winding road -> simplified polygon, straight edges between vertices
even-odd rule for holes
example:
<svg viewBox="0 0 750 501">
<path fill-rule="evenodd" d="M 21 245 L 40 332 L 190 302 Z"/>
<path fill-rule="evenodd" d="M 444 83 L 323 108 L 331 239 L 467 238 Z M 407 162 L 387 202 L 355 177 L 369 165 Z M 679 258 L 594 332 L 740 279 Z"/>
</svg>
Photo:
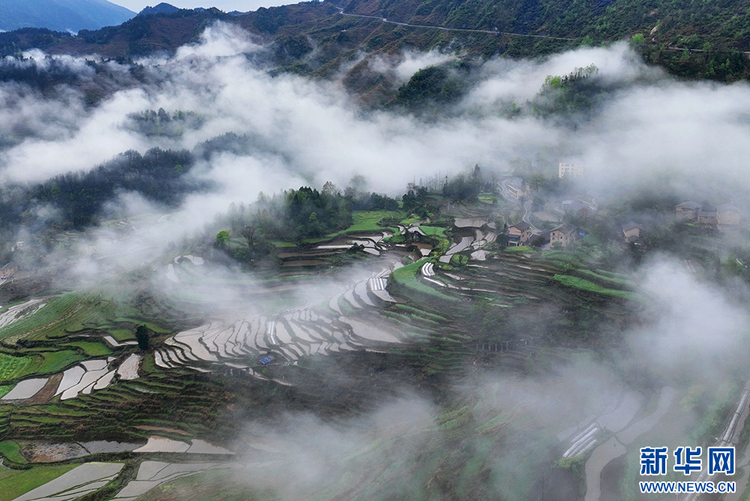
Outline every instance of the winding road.
<svg viewBox="0 0 750 501">
<path fill-rule="evenodd" d="M 340 15 L 348 17 L 354 17 L 379 20 L 383 22 L 401 26 L 417 28 L 442 30 L 443 31 L 478 33 L 498 35 L 505 35 L 522 37 L 537 38 L 572 41 L 578 40 L 578 38 L 555 37 L 551 36 L 543 35 L 524 34 L 511 32 L 503 32 L 495 30 L 487 30 L 464 28 L 450 28 L 438 26 L 413 24 L 406 23 L 389 20 L 386 17 L 356 14 L 345 13 L 341 7 L 336 7 L 339 11 Z"/>
</svg>

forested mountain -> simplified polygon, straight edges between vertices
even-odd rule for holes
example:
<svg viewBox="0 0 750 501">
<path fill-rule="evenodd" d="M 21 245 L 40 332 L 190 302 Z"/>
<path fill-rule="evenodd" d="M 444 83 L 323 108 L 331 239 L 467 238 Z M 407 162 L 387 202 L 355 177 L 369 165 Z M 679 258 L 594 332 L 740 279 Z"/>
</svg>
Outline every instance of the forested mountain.
<svg viewBox="0 0 750 501">
<path fill-rule="evenodd" d="M 76 32 L 82 29 L 97 29 L 107 26 L 118 25 L 135 16 L 134 12 L 105 0 L 1 0 L 0 5 L 0 30 L 8 31 L 26 27 L 45 28 L 64 32 L 69 30 Z"/>
<path fill-rule="evenodd" d="M 170 4 L 162 2 L 152 7 L 148 6 L 143 9 L 139 12 L 139 15 L 167 14 L 175 12 L 181 9 Z"/>
<path fill-rule="evenodd" d="M 381 16 L 391 20 L 413 24 L 433 25 L 454 28 L 468 28 L 581 39 L 588 36 L 591 40 L 608 40 L 624 38 L 640 33 L 660 43 L 679 44 L 698 50 L 707 42 L 724 47 L 747 49 L 750 45 L 749 2 L 745 0 L 708 2 L 692 0 L 678 2 L 673 0 L 600 0 L 588 2 L 577 0 L 528 0 L 521 2 L 510 0 L 470 0 L 460 1 L 438 0 L 349 0 L 344 7 L 346 12 Z"/>
<path fill-rule="evenodd" d="M 254 34 L 257 40 L 273 44 L 274 65 L 280 70 L 329 77 L 363 53 L 395 53 L 405 49 L 459 48 L 467 55 L 525 57 L 549 54 L 585 45 L 599 45 L 625 39 L 632 40 L 647 61 L 680 76 L 731 81 L 750 77 L 750 66 L 743 52 L 750 49 L 750 0 L 710 2 L 659 0 L 602 0 L 595 2 L 581 2 L 577 0 L 531 0 L 524 2 L 505 0 L 467 0 L 462 2 L 443 0 L 352 0 L 341 5 L 328 2 L 308 2 L 259 10 L 239 15 L 230 15 L 215 9 L 187 10 L 138 16 L 118 26 L 79 32 L 78 36 L 29 29 L 0 34 L 0 55 L 12 55 L 35 46 L 53 54 L 99 54 L 104 57 L 124 58 L 168 51 L 195 40 L 206 26 L 216 19 L 235 24 Z M 354 67 L 344 83 L 357 93 L 369 93 L 375 83 L 368 81 L 364 63 Z"/>
</svg>

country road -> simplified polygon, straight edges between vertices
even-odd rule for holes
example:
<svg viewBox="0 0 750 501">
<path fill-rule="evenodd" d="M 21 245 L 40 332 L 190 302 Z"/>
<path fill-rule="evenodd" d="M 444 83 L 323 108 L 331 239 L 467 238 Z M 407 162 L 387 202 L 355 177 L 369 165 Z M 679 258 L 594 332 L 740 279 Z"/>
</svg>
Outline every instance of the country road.
<svg viewBox="0 0 750 501">
<path fill-rule="evenodd" d="M 527 200 L 522 206 L 524 210 L 524 214 L 522 217 L 522 221 L 523 221 L 530 225 L 532 234 L 539 234 L 543 232 L 533 224 L 530 219 L 532 202 Z M 507 200 L 512 203 L 518 203 L 519 201 L 510 195 L 508 184 L 512 181 L 512 177 L 508 179 L 505 179 L 500 182 L 501 190 L 501 195 Z"/>
<path fill-rule="evenodd" d="M 450 28 L 438 26 L 411 24 L 389 20 L 385 17 L 345 13 L 341 7 L 336 7 L 342 16 L 363 18 L 370 19 L 376 19 L 386 23 L 408 27 L 428 29 L 435 29 L 445 31 L 479 33 L 499 35 L 505 35 L 522 37 L 537 38 L 572 41 L 579 40 L 576 38 L 556 37 L 544 35 L 525 34 L 510 32 L 503 32 L 495 30 L 487 30 L 464 28 Z"/>
<path fill-rule="evenodd" d="M 488 30 L 465 28 L 450 28 L 438 26 L 413 24 L 406 23 L 389 20 L 385 17 L 347 13 L 343 12 L 343 8 L 336 6 L 341 16 L 354 17 L 379 20 L 383 22 L 401 26 L 426 29 L 435 29 L 444 31 L 461 32 L 478 33 L 522 37 L 546 39 L 569 41 L 575 41 L 582 40 L 582 37 L 577 38 L 563 37 L 557 37 L 545 35 L 526 34 L 493 30 Z M 675 51 L 704 52 L 704 49 L 692 49 L 684 47 L 666 45 L 666 50 Z M 653 46 L 657 46 L 660 44 L 654 43 L 647 43 L 644 45 Z M 742 54 L 750 55 L 750 51 L 741 51 Z"/>
</svg>

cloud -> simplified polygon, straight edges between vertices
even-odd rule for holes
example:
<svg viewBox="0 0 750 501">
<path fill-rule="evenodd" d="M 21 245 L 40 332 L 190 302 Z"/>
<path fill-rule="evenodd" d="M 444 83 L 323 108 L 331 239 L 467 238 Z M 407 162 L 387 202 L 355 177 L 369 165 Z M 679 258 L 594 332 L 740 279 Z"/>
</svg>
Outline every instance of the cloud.
<svg viewBox="0 0 750 501">
<path fill-rule="evenodd" d="M 191 149 L 201 142 L 228 132 L 251 136 L 259 147 L 245 155 L 223 155 L 207 163 L 202 175 L 215 175 L 228 190 L 224 196 L 252 201 L 259 191 L 275 191 L 292 186 L 302 179 L 319 186 L 329 179 L 342 186 L 355 174 L 362 174 L 377 191 L 396 192 L 411 180 L 436 173 L 451 174 L 477 164 L 504 171 L 512 159 L 545 150 L 565 161 L 572 156 L 586 165 L 589 184 L 600 187 L 621 180 L 632 182 L 661 168 L 676 168 L 696 176 L 720 176 L 731 182 L 743 181 L 741 159 L 747 157 L 747 116 L 748 88 L 743 83 L 729 86 L 679 83 L 642 64 L 625 43 L 606 48 L 585 48 L 536 61 L 493 60 L 481 66 L 466 97 L 453 111 L 437 120 L 426 121 L 395 111 L 363 111 L 337 84 L 290 75 L 271 76 L 255 56 L 265 51 L 236 28 L 219 23 L 205 31 L 199 44 L 181 47 L 174 56 L 143 60 L 151 83 L 116 91 L 100 105 L 86 110 L 72 88 L 53 102 L 29 93 L 14 107 L 16 115 L 32 117 L 26 124 L 35 134 L 3 152 L 0 174 L 7 181 L 35 182 L 71 170 L 87 170 L 129 148 L 141 151 L 154 146 Z M 500 109 L 511 102 L 522 106 L 536 95 L 548 75 L 563 75 L 592 64 L 600 68 L 596 78 L 611 88 L 601 110 L 574 129 L 528 114 L 509 119 Z M 129 114 L 159 108 L 197 112 L 205 119 L 199 128 L 186 130 L 181 138 L 145 137 L 122 126 Z M 417 69 L 451 60 L 457 56 L 432 52 L 425 54 L 406 53 L 396 60 L 376 59 L 369 64 L 402 83 Z M 65 56 L 64 64 L 87 75 L 91 70 L 78 60 Z M 261 166 L 267 165 L 272 179 L 257 175 Z M 14 88 L 5 88 L 10 103 Z"/>
<path fill-rule="evenodd" d="M 628 340 L 633 350 L 632 359 L 646 361 L 655 374 L 662 378 L 667 374 L 677 377 L 684 374 L 688 379 L 708 381 L 719 381 L 732 371 L 744 364 L 748 354 L 747 335 L 750 330 L 750 320 L 744 307 L 733 301 L 728 291 L 698 278 L 681 262 L 660 257 L 641 269 L 642 281 L 640 285 L 642 292 L 650 299 L 644 317 L 651 320 L 630 332 Z"/>
</svg>

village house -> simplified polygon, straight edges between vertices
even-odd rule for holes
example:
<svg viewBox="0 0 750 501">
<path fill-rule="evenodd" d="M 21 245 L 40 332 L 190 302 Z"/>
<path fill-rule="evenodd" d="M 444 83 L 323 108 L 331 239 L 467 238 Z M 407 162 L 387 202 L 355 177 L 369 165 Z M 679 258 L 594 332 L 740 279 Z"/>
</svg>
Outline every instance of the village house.
<svg viewBox="0 0 750 501">
<path fill-rule="evenodd" d="M 676 206 L 675 210 L 677 219 L 684 220 L 694 220 L 697 218 L 697 214 L 702 208 L 701 204 L 691 201 L 686 201 Z"/>
<path fill-rule="evenodd" d="M 16 274 L 18 270 L 18 266 L 13 263 L 8 263 L 0 269 L 0 279 L 5 280 L 12 278 Z"/>
<path fill-rule="evenodd" d="M 716 227 L 722 231 L 731 231 L 735 230 L 739 227 L 740 219 L 740 213 L 737 207 L 728 203 L 720 205 L 715 208 L 706 205 L 702 205 L 692 201 L 687 201 L 675 206 L 677 220 L 695 221 L 702 226 Z"/>
<path fill-rule="evenodd" d="M 584 170 L 584 166 L 580 165 L 568 163 L 559 163 L 559 178 L 570 177 L 578 177 L 583 176 Z"/>
<path fill-rule="evenodd" d="M 645 229 L 640 225 L 632 221 L 623 225 L 622 226 L 622 230 L 624 239 L 626 243 L 633 243 L 637 245 L 642 244 L 642 238 L 645 233 Z"/>
<path fill-rule="evenodd" d="M 719 225 L 719 229 L 732 229 L 738 227 L 740 220 L 740 213 L 736 206 L 729 204 L 722 204 L 717 207 L 716 214 L 717 224 Z"/>
<path fill-rule="evenodd" d="M 717 223 L 717 214 L 716 210 L 712 207 L 707 207 L 703 206 L 701 210 L 697 211 L 696 215 L 698 224 L 706 226 L 715 226 Z"/>
<path fill-rule="evenodd" d="M 508 246 L 522 246 L 528 243 L 532 235 L 531 226 L 527 223 L 523 221 L 508 227 Z"/>
<path fill-rule="evenodd" d="M 550 230 L 550 243 L 554 246 L 555 243 L 559 243 L 564 249 L 577 240 L 579 236 L 579 231 L 577 227 L 569 223 L 564 223 Z"/>
<path fill-rule="evenodd" d="M 591 210 L 584 204 L 578 200 L 564 200 L 562 204 L 565 213 L 572 213 L 579 217 L 587 217 L 591 214 Z"/>
</svg>

